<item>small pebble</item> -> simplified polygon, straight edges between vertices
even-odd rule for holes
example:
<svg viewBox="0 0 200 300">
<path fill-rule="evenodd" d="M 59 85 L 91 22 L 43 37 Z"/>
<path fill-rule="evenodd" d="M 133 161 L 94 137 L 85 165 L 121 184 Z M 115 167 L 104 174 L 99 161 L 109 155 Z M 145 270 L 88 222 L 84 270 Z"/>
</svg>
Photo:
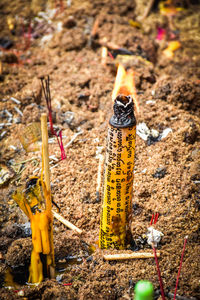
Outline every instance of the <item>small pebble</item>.
<svg viewBox="0 0 200 300">
<path fill-rule="evenodd" d="M 86 260 L 87 262 L 91 262 L 93 260 L 93 256 L 89 256 Z"/>
<path fill-rule="evenodd" d="M 161 179 L 162 178 L 166 175 L 166 167 L 160 167 L 156 169 L 156 171 L 152 176 L 155 178 Z"/>
</svg>

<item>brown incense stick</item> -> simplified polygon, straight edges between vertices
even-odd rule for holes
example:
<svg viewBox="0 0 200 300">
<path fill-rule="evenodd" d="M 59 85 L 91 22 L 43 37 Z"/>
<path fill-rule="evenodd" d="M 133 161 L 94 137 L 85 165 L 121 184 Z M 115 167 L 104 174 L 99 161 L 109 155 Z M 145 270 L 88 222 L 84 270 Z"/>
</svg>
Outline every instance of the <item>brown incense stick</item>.
<svg viewBox="0 0 200 300">
<path fill-rule="evenodd" d="M 102 257 L 106 260 L 122 260 L 131 259 L 148 258 L 154 258 L 154 254 L 145 252 L 136 252 L 132 253 L 125 253 L 117 254 L 105 255 Z M 158 251 L 157 256 L 160 256 L 160 254 Z"/>
</svg>

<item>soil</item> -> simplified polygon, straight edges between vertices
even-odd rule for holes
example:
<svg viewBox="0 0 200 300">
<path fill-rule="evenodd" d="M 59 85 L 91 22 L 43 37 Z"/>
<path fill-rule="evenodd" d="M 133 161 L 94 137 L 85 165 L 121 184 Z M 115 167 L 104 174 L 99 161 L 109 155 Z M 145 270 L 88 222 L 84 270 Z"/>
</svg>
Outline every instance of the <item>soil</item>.
<svg viewBox="0 0 200 300">
<path fill-rule="evenodd" d="M 167 128 L 172 129 L 165 138 L 147 142 L 137 135 L 136 146 L 131 231 L 138 251 L 153 251 L 147 243 L 146 233 L 153 213 L 160 213 L 155 228 L 165 234 L 158 246 L 160 253 L 159 264 L 167 300 L 173 295 L 185 237 L 188 236 L 177 293 L 189 299 L 200 299 L 200 242 L 200 158 L 199 145 L 200 127 L 199 123 L 200 101 L 200 61 L 199 38 L 200 7 L 198 1 L 183 1 L 183 9 L 174 16 L 175 38 L 181 42 L 181 48 L 176 51 L 171 59 L 164 56 L 163 51 L 167 46 L 172 32 L 168 18 L 162 15 L 156 7 L 151 10 L 149 16 L 141 21 L 141 17 L 148 1 L 115 0 L 73 1 L 9 1 L 2 0 L 0 6 L 0 19 L 1 37 L 12 43 L 9 49 L 1 49 L 0 56 L 2 63 L 0 94 L 1 98 L 0 106 L 1 142 L 0 166 L 1 170 L 0 218 L 0 299 L 132 299 L 136 282 L 141 279 L 148 279 L 153 283 L 155 291 L 155 299 L 161 299 L 156 266 L 154 258 L 108 262 L 103 260 L 103 254 L 107 253 L 132 252 L 131 246 L 126 250 L 99 250 L 98 243 L 101 204 L 96 195 L 98 163 L 98 152 L 105 153 L 108 120 L 112 114 L 112 103 L 111 96 L 117 69 L 116 61 L 109 57 L 106 66 L 101 63 L 101 43 L 111 42 L 134 53 L 133 58 L 127 61 L 125 66 L 134 68 L 139 112 L 136 112 L 137 124 L 144 122 L 151 129 L 157 130 L 160 134 Z M 54 240 L 57 277 L 53 280 L 48 279 L 36 286 L 26 284 L 31 251 L 31 238 L 30 225 L 27 218 L 11 197 L 16 188 L 24 185 L 30 176 L 39 176 L 41 168 L 40 132 L 38 131 L 41 113 L 47 111 L 46 103 L 41 88 L 40 77 L 50 75 L 50 84 L 54 125 L 62 130 L 66 156 L 65 160 L 60 159 L 60 150 L 55 137 L 50 136 L 51 187 L 54 200 L 60 208 L 60 214 L 83 231 L 81 236 L 71 231 L 54 218 Z M 168 35 L 162 42 L 156 39 L 157 27 L 166 28 Z M 140 20 L 141 25 L 135 27 L 130 25 L 129 20 Z M 98 26 L 95 35 L 91 35 L 94 24 L 98 17 Z M 12 29 L 7 26 L 9 17 L 11 21 Z M 30 143 L 35 136 L 39 140 L 35 143 Z M 36 15 L 40 17 L 41 23 L 35 19 Z M 78 131 L 79 135 L 70 143 Z M 31 31 L 31 41 L 27 38 Z M 2 176 L 2 168 L 7 173 Z M 20 101 L 16 103 L 11 97 Z"/>
</svg>

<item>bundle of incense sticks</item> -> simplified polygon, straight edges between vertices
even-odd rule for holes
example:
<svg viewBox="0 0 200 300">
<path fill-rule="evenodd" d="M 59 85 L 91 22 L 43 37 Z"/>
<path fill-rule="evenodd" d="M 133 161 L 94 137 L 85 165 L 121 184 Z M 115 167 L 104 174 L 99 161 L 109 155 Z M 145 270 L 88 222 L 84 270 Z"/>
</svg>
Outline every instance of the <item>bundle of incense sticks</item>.
<svg viewBox="0 0 200 300">
<path fill-rule="evenodd" d="M 100 229 L 99 248 L 104 249 L 112 248 L 119 249 L 124 249 L 130 238 L 130 231 L 131 209 L 133 185 L 133 173 L 135 148 L 136 122 L 133 107 L 134 107 L 132 99 L 130 96 L 119 95 L 115 100 L 114 107 L 114 114 L 111 118 L 109 124 L 107 140 L 107 145 L 104 172 L 104 180 L 103 199 L 101 216 Z"/>
</svg>

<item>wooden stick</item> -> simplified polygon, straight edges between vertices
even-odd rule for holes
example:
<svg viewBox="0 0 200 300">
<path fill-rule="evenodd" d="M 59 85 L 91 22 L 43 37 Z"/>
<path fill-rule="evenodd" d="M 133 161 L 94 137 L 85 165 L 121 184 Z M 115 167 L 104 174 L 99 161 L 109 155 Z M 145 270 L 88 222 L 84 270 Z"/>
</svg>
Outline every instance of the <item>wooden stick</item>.
<svg viewBox="0 0 200 300">
<path fill-rule="evenodd" d="M 50 180 L 50 175 L 49 162 L 49 158 L 48 141 L 48 137 L 47 118 L 47 114 L 45 113 L 44 112 L 41 116 L 41 122 L 42 140 L 42 155 L 44 171 L 44 181 L 46 186 L 47 192 L 50 196 L 49 199 L 51 199 Z M 46 203 L 46 208 L 49 212 L 51 209 L 51 201 L 47 201 L 50 203 Z"/>
<path fill-rule="evenodd" d="M 104 161 L 104 157 L 101 153 L 99 156 L 99 157 L 98 173 L 97 174 L 97 187 L 96 191 L 97 201 L 100 201 L 100 192 L 102 177 L 102 172 Z"/>
<path fill-rule="evenodd" d="M 140 19 L 143 20 L 148 16 L 154 4 L 155 0 L 150 0 L 147 6 L 143 15 Z"/>
<path fill-rule="evenodd" d="M 42 149 L 43 153 L 44 169 L 44 177 L 47 190 L 48 191 L 50 191 L 50 177 L 49 162 L 49 158 L 48 141 L 48 137 L 47 120 L 47 114 L 45 113 L 44 112 L 41 116 L 41 122 L 42 140 Z"/>
<path fill-rule="evenodd" d="M 148 258 L 154 258 L 154 254 L 153 253 L 139 252 L 134 252 L 132 253 L 125 253 L 117 254 L 105 255 L 102 257 L 106 260 L 122 260 L 131 259 Z M 158 258 L 160 256 L 160 252 L 158 253 L 157 254 Z"/>
<path fill-rule="evenodd" d="M 106 66 L 107 61 L 107 57 L 108 51 L 107 47 L 103 46 L 101 52 L 101 64 L 104 66 Z"/>
<path fill-rule="evenodd" d="M 45 198 L 46 202 L 46 208 L 45 210 L 50 217 L 51 215 L 51 222 L 49 223 L 50 227 L 49 231 L 49 235 L 51 247 L 51 251 L 50 252 L 47 256 L 47 271 L 49 272 L 50 278 L 55 278 L 55 260 L 54 255 L 53 240 L 52 211 L 51 213 L 52 205 L 51 197 L 50 178 L 49 160 L 48 139 L 48 134 L 47 119 L 47 115 L 48 114 L 44 113 L 41 116 L 41 122 L 42 142 L 42 163 L 44 171 L 44 179 L 46 190 L 46 194 L 47 194 Z M 52 261 L 49 264 L 48 261 Z M 40 175 L 43 176 L 43 174 Z"/>
<path fill-rule="evenodd" d="M 77 227 L 63 217 L 61 215 L 54 211 L 52 211 L 54 217 L 66 226 L 72 230 L 76 231 L 77 233 L 82 234 L 82 230 Z"/>
<path fill-rule="evenodd" d="M 91 36 L 94 37 L 97 33 L 99 25 L 99 18 L 98 16 L 94 22 L 91 33 Z"/>
</svg>

